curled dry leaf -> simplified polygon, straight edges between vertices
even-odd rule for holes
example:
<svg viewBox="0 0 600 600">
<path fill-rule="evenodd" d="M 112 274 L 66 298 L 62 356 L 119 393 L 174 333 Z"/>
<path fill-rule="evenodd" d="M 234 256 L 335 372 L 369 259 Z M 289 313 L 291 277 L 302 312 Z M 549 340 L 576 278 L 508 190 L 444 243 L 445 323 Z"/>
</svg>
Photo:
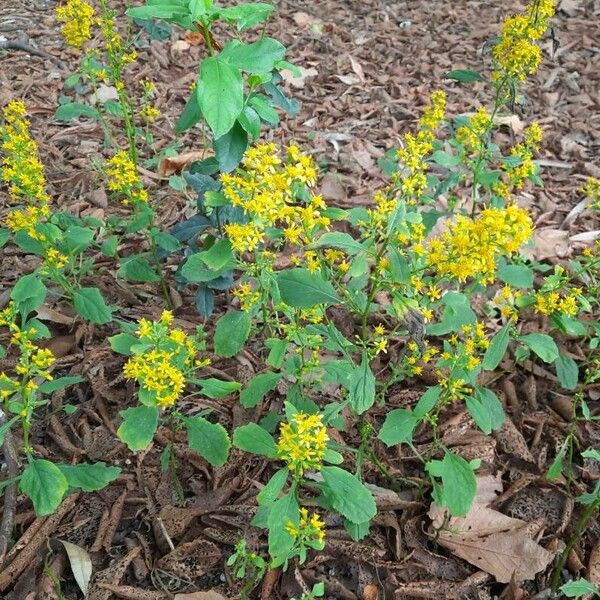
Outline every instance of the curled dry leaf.
<svg viewBox="0 0 600 600">
<path fill-rule="evenodd" d="M 597 542 L 590 553 L 588 564 L 587 573 L 587 579 L 594 585 L 600 589 L 600 542 Z"/>
<path fill-rule="evenodd" d="M 194 592 L 190 593 L 176 594 L 174 600 L 227 600 L 227 598 L 221 594 L 217 592 L 211 590 L 206 592 Z"/>
<path fill-rule="evenodd" d="M 313 67 L 307 68 L 299 66 L 297 67 L 301 74 L 297 76 L 289 70 L 282 70 L 281 73 L 282 77 L 285 81 L 290 83 L 292 87 L 299 89 L 303 89 L 305 87 L 306 79 L 310 77 L 316 77 L 318 73 L 317 69 Z"/>
<path fill-rule="evenodd" d="M 185 167 L 193 162 L 202 160 L 209 157 L 213 154 L 212 151 L 206 150 L 183 153 L 172 157 L 163 157 L 160 161 L 158 168 L 158 174 L 162 177 L 168 177 L 174 174 L 182 171 Z"/>
<path fill-rule="evenodd" d="M 541 260 L 558 257 L 563 258 L 570 252 L 568 231 L 558 229 L 546 228 L 536 230 L 533 237 L 534 245 L 530 248 L 525 248 L 521 251 L 529 258 L 535 260 Z"/>
<path fill-rule="evenodd" d="M 519 581 L 534 579 L 535 574 L 545 569 L 554 556 L 532 539 L 527 523 L 519 519 L 514 519 L 488 507 L 489 502 L 496 496 L 496 489 L 487 478 L 479 477 L 478 482 L 478 492 L 470 512 L 464 517 L 448 517 L 446 510 L 432 503 L 429 513 L 434 528 L 439 530 L 437 541 L 457 556 L 476 566 L 495 577 L 498 582 L 507 583 L 513 579 Z"/>
<path fill-rule="evenodd" d="M 90 556 L 84 548 L 69 542 L 61 540 L 67 554 L 74 577 L 74 578 L 85 597 L 87 594 L 92 573 L 92 564 Z"/>
</svg>

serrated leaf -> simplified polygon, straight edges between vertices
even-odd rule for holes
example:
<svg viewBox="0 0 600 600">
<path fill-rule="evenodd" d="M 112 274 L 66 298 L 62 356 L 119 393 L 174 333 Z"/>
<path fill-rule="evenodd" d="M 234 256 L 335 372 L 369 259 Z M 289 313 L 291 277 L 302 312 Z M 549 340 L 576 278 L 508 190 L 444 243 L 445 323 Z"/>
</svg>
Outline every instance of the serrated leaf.
<svg viewBox="0 0 600 600">
<path fill-rule="evenodd" d="M 112 320 L 112 310 L 107 306 L 105 301 L 100 292 L 97 288 L 80 288 L 74 292 L 74 308 L 78 315 L 96 324 L 106 324 Z"/>
<path fill-rule="evenodd" d="M 195 450 L 213 466 L 218 467 L 226 463 L 231 445 L 227 432 L 222 425 L 213 423 L 200 416 L 185 417 L 183 421 L 187 431 L 188 437 L 188 443 L 191 448 Z"/>
<path fill-rule="evenodd" d="M 215 351 L 219 356 L 226 357 L 231 357 L 235 355 L 242 349 L 250 334 L 251 328 L 251 319 L 248 313 L 241 311 L 230 311 L 221 317 L 217 322 L 214 338 L 214 347 Z"/>
<path fill-rule="evenodd" d="M 357 477 L 345 470 L 335 466 L 324 466 L 321 471 L 327 488 L 327 497 L 333 508 L 350 521 L 357 524 L 368 522 L 376 515 L 377 510 L 372 494 Z"/>
<path fill-rule="evenodd" d="M 66 478 L 56 465 L 47 460 L 30 458 L 28 465 L 23 472 L 19 484 L 20 488 L 32 501 L 37 516 L 45 516 L 53 513 L 59 506 L 68 488 L 68 483 Z"/>
<path fill-rule="evenodd" d="M 132 451 L 138 451 L 146 449 L 151 442 L 158 427 L 159 411 L 157 407 L 141 405 L 136 407 L 130 408 L 120 412 L 123 422 L 117 431 L 117 435 L 128 447 Z"/>
<path fill-rule="evenodd" d="M 554 362 L 559 355 L 559 351 L 557 346 L 553 339 L 549 335 L 540 333 L 531 333 L 520 337 L 519 336 L 519 341 L 530 349 L 540 358 L 545 362 L 550 363 Z"/>
<path fill-rule="evenodd" d="M 358 414 L 362 414 L 373 405 L 375 398 L 375 388 L 376 384 L 375 377 L 370 367 L 367 353 L 364 351 L 362 357 L 362 361 L 360 365 L 355 367 L 350 376 L 348 398 L 352 407 Z"/>
<path fill-rule="evenodd" d="M 233 436 L 233 445 L 238 448 L 244 451 L 272 458 L 277 457 L 277 448 L 272 436 L 264 429 L 259 425 L 255 423 L 250 423 L 235 429 Z"/>
<path fill-rule="evenodd" d="M 282 300 L 286 305 L 296 308 L 308 308 L 320 304 L 332 305 L 341 301 L 330 282 L 325 280 L 318 274 L 309 272 L 307 269 L 297 268 L 281 271 L 276 278 Z"/>
<path fill-rule="evenodd" d="M 388 413 L 377 437 L 389 447 L 402 443 L 412 442 L 412 435 L 415 428 L 420 421 L 410 410 L 402 409 L 395 409 Z"/>
<path fill-rule="evenodd" d="M 246 408 L 255 407 L 264 397 L 267 393 L 275 388 L 282 377 L 282 373 L 268 372 L 259 374 L 250 380 L 240 395 L 240 403 Z"/>
<path fill-rule="evenodd" d="M 108 466 L 103 462 L 98 462 L 93 464 L 83 463 L 72 465 L 59 464 L 58 467 L 65 477 L 68 483 L 71 488 L 79 488 L 86 492 L 90 492 L 97 491 L 105 487 L 119 476 L 121 472 L 120 467 Z"/>
<path fill-rule="evenodd" d="M 510 339 L 510 334 L 512 327 L 510 323 L 506 325 L 498 332 L 492 338 L 483 358 L 482 363 L 482 369 L 493 371 L 499 365 L 507 351 Z"/>
</svg>

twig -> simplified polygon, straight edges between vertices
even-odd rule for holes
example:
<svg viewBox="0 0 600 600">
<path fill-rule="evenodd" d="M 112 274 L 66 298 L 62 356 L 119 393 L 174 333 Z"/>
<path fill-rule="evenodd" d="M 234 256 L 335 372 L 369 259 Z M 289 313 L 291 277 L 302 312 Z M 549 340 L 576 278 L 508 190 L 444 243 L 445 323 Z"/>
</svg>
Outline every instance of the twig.
<svg viewBox="0 0 600 600">
<path fill-rule="evenodd" d="M 0 49 L 8 49 L 19 50 L 35 56 L 51 60 L 61 69 L 65 69 L 65 64 L 59 59 L 45 51 L 31 46 L 25 42 L 20 40 L 9 40 L 0 38 Z"/>
<path fill-rule="evenodd" d="M 2 521 L 0 525 L 0 566 L 3 565 L 11 538 L 13 533 L 17 494 L 17 488 L 16 481 L 12 481 L 5 489 L 4 496 L 4 504 L 2 517 Z M 7 472 L 8 478 L 13 479 L 17 477 L 18 471 L 18 460 L 11 431 L 6 431 L 3 445 L 4 457 L 7 468 Z"/>
</svg>

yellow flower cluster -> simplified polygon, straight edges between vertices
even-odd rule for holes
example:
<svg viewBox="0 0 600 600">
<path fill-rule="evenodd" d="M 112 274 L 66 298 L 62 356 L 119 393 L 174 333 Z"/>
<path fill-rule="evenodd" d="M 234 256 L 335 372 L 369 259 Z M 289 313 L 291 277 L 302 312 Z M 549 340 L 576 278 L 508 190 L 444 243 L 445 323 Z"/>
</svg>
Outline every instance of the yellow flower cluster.
<svg viewBox="0 0 600 600">
<path fill-rule="evenodd" d="M 19 349 L 19 358 L 14 370 L 17 377 L 13 378 L 4 372 L 0 372 L 0 399 L 7 399 L 17 392 L 24 393 L 32 393 L 39 385 L 34 381 L 38 378 L 49 380 L 53 379 L 50 369 L 56 360 L 51 350 L 37 347 L 32 341 L 39 335 L 34 327 L 24 329 L 17 324 L 18 312 L 16 305 L 12 301 L 4 310 L 0 311 L 0 326 L 8 327 L 11 333 L 11 343 Z"/>
<path fill-rule="evenodd" d="M 397 157 L 402 163 L 407 173 L 400 178 L 400 188 L 402 192 L 409 199 L 408 204 L 416 204 L 417 199 L 422 196 L 427 186 L 426 171 L 428 167 L 425 161 L 426 156 L 432 151 L 435 138 L 434 132 L 443 120 L 445 112 L 446 98 L 445 92 L 439 90 L 432 93 L 430 103 L 425 109 L 419 123 L 419 130 L 416 136 L 409 133 L 404 136 L 404 147 L 398 150 Z"/>
<path fill-rule="evenodd" d="M 240 284 L 232 290 L 232 294 L 239 299 L 242 310 L 247 312 L 251 310 L 256 303 L 260 300 L 260 293 L 253 290 L 248 282 Z"/>
<path fill-rule="evenodd" d="M 494 299 L 494 303 L 499 309 L 502 317 L 514 323 L 518 322 L 518 308 L 516 304 L 522 295 L 521 291 L 514 289 L 509 285 L 504 285 L 502 289 L 498 291 Z"/>
<path fill-rule="evenodd" d="M 324 545 L 325 535 L 325 523 L 317 512 L 309 514 L 307 509 L 303 507 L 300 510 L 300 519 L 297 527 L 292 521 L 288 521 L 285 528 L 287 532 L 293 537 L 297 543 L 314 546 L 315 544 L 320 545 Z"/>
<path fill-rule="evenodd" d="M 6 218 L 6 224 L 14 233 L 25 229 L 31 237 L 38 237 L 35 228 L 36 224 L 45 221 L 50 214 L 49 204 L 51 200 L 45 190 L 46 182 L 44 168 L 39 159 L 37 145 L 30 135 L 29 130 L 29 122 L 26 118 L 26 109 L 24 103 L 19 100 L 13 100 L 2 110 L 6 122 L 0 129 L 1 148 L 4 154 L 2 162 L 2 181 L 9 184 L 9 195 L 14 202 L 24 204 L 22 208 L 10 211 Z"/>
<path fill-rule="evenodd" d="M 486 108 L 482 106 L 478 108 L 475 114 L 469 118 L 467 123 L 459 127 L 456 132 L 456 140 L 464 146 L 466 154 L 479 153 L 485 146 L 485 136 L 492 126 L 492 120 Z"/>
<path fill-rule="evenodd" d="M 493 76 L 497 82 L 509 78 L 521 81 L 536 71 L 541 61 L 541 51 L 538 42 L 548 28 L 549 22 L 555 11 L 555 4 L 553 0 L 534 0 L 524 13 L 507 18 L 503 24 L 500 39 L 492 51 L 496 69 Z"/>
<path fill-rule="evenodd" d="M 409 375 L 421 375 L 423 371 L 423 368 L 422 364 L 430 363 L 440 351 L 436 347 L 431 346 L 425 341 L 425 351 L 421 352 L 418 344 L 412 340 L 407 343 L 407 353 L 404 359 L 409 371 Z"/>
<path fill-rule="evenodd" d="M 306 469 L 319 470 L 326 451 L 328 437 L 326 429 L 322 422 L 322 414 L 308 414 L 300 412 L 294 415 L 290 421 L 281 425 L 279 438 L 277 446 L 277 457 L 288 463 L 288 467 L 295 477 L 301 477 Z"/>
<path fill-rule="evenodd" d="M 138 324 L 137 336 L 142 343 L 144 349 L 130 358 L 124 366 L 125 379 L 135 380 L 140 386 L 139 398 L 142 403 L 163 408 L 172 406 L 183 393 L 187 376 L 197 368 L 208 364 L 207 360 L 202 361 L 197 359 L 199 348 L 197 340 L 187 335 L 183 330 L 169 327 L 174 317 L 170 311 L 164 311 L 158 321 L 152 322 L 141 318 Z"/>
<path fill-rule="evenodd" d="M 281 227 L 286 241 L 293 245 L 301 245 L 312 238 L 316 230 L 329 226 L 330 220 L 321 213 L 327 207 L 320 196 L 313 195 L 308 203 L 299 203 L 296 197 L 299 186 L 312 187 L 316 182 L 316 169 L 312 160 L 309 156 L 301 154 L 296 146 L 288 146 L 286 160 L 279 158 L 276 145 L 272 143 L 265 143 L 246 150 L 241 167 L 236 174 L 222 173 L 223 193 L 232 205 L 242 207 L 250 220 L 245 224 L 231 223 L 224 227 L 235 250 L 241 253 L 254 250 L 265 241 L 266 229 L 272 227 Z"/>
<path fill-rule="evenodd" d="M 160 110 L 154 106 L 150 104 L 145 104 L 140 110 L 139 114 L 144 121 L 148 124 L 153 123 L 161 114 Z"/>
<path fill-rule="evenodd" d="M 131 204 L 136 205 L 143 204 L 148 202 L 148 194 L 146 189 L 142 185 L 135 163 L 124 150 L 120 150 L 106 163 L 106 175 L 108 179 L 107 187 L 109 191 L 119 194 L 122 198 L 123 204 L 127 205 Z"/>
<path fill-rule="evenodd" d="M 475 219 L 460 215 L 455 222 L 450 224 L 447 230 L 441 237 L 431 240 L 426 255 L 427 263 L 440 275 L 463 282 L 470 278 L 478 279 L 483 283 L 492 283 L 495 279 L 497 256 L 513 256 L 533 234 L 533 223 L 527 211 L 514 205 L 510 205 L 505 208 L 486 208 Z"/>
<path fill-rule="evenodd" d="M 600 180 L 592 177 L 588 179 L 585 186 L 581 188 L 581 192 L 587 197 L 588 201 L 588 207 L 600 210 Z"/>
<path fill-rule="evenodd" d="M 92 6 L 83 0 L 68 0 L 65 5 L 57 7 L 55 13 L 57 19 L 64 23 L 61 30 L 66 43 L 70 46 L 76 48 L 81 48 L 87 41 L 91 39 L 91 28 L 93 23 L 95 11 Z"/>
<path fill-rule="evenodd" d="M 573 316 L 577 315 L 579 308 L 578 298 L 582 293 L 582 288 L 573 288 L 566 293 L 561 294 L 557 291 L 535 293 L 535 312 L 549 316 L 555 313 L 561 313 L 568 316 Z"/>
<path fill-rule="evenodd" d="M 542 130 L 537 122 L 533 122 L 524 132 L 525 140 L 512 148 L 510 156 L 517 161 L 516 164 L 509 162 L 503 164 L 508 180 L 504 189 L 508 191 L 508 196 L 506 192 L 499 194 L 507 200 L 510 196 L 510 192 L 514 189 L 522 189 L 525 181 L 537 171 L 533 159 L 533 154 L 539 150 L 543 134 Z"/>
</svg>

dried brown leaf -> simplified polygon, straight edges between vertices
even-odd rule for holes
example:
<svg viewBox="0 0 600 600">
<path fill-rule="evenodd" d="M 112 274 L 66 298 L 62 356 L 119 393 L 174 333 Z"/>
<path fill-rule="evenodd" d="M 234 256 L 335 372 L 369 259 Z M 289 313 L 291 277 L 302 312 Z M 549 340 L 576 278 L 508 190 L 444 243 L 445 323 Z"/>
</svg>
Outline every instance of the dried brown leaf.
<svg viewBox="0 0 600 600">
<path fill-rule="evenodd" d="M 208 150 L 203 150 L 199 151 L 193 151 L 180 154 L 176 156 L 168 157 L 163 157 L 160 161 L 157 172 L 162 177 L 168 177 L 174 174 L 182 171 L 185 167 L 193 162 L 202 160 L 212 155 L 212 152 Z"/>
</svg>

